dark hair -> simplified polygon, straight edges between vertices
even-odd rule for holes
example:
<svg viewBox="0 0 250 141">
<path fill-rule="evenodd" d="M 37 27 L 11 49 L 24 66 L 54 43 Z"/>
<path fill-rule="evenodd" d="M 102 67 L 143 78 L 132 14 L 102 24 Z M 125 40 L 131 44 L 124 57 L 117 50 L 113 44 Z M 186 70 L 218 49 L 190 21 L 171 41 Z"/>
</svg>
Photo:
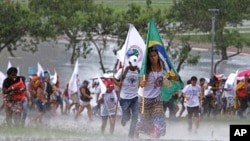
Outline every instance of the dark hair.
<svg viewBox="0 0 250 141">
<path fill-rule="evenodd" d="M 18 71 L 16 67 L 10 67 L 7 71 L 7 75 L 11 75 L 13 73 L 17 74 Z"/>
<path fill-rule="evenodd" d="M 149 53 L 152 52 L 157 52 L 158 54 L 158 49 L 154 46 L 150 46 L 152 47 L 149 47 L 148 51 Z"/>
<path fill-rule="evenodd" d="M 36 89 L 36 91 L 40 88 L 43 90 L 44 89 L 40 84 Z"/>
<path fill-rule="evenodd" d="M 150 56 L 148 55 L 152 52 L 156 52 L 158 56 L 158 65 L 161 65 L 161 63 L 159 55 L 158 50 L 155 46 L 151 46 L 151 48 L 150 46 L 148 50 L 147 63 L 147 68 L 146 73 L 148 74 L 151 70 L 152 72 L 152 66 L 151 68 L 152 65 L 150 61 Z"/>
<path fill-rule="evenodd" d="M 83 83 L 85 83 L 89 84 L 89 81 L 88 80 L 84 80 Z"/>
<path fill-rule="evenodd" d="M 196 76 L 192 76 L 190 80 L 193 81 L 197 81 L 197 77 Z"/>
<path fill-rule="evenodd" d="M 200 81 L 205 81 L 205 78 L 200 78 L 199 82 Z"/>
</svg>

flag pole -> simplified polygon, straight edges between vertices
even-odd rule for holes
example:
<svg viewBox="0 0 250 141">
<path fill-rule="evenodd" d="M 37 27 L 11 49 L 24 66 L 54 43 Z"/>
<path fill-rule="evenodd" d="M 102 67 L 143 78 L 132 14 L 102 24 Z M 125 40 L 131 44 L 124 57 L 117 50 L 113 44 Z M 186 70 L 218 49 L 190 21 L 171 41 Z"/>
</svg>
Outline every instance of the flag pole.
<svg viewBox="0 0 250 141">
<path fill-rule="evenodd" d="M 142 97 L 142 108 L 141 113 L 144 114 L 144 105 L 145 107 L 144 100 L 144 88 L 143 86 Z M 145 81 L 145 74 L 142 79 L 142 81 Z"/>
</svg>

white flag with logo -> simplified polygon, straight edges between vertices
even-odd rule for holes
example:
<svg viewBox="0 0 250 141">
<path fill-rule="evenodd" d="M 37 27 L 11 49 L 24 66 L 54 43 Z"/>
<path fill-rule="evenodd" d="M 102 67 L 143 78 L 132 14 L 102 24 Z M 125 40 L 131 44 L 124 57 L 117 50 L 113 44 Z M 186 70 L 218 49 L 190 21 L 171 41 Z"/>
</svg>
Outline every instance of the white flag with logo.
<svg viewBox="0 0 250 141">
<path fill-rule="evenodd" d="M 127 35 L 125 43 L 122 48 L 122 49 L 117 52 L 117 57 L 123 65 L 125 67 L 129 65 L 128 62 L 129 57 L 133 55 L 137 56 L 138 58 L 138 65 L 137 65 L 140 70 L 142 64 L 146 48 L 146 45 L 144 41 L 137 30 L 136 29 L 133 24 L 130 24 L 129 30 Z"/>
</svg>

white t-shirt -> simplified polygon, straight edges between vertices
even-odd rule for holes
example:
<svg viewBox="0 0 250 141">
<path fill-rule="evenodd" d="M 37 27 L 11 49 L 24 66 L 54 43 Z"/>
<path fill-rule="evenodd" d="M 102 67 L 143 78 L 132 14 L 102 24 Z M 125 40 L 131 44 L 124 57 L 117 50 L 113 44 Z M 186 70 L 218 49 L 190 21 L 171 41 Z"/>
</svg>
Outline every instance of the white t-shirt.
<svg viewBox="0 0 250 141">
<path fill-rule="evenodd" d="M 117 97 L 115 91 L 113 90 L 112 92 L 108 93 L 106 92 L 104 95 L 104 103 L 101 103 L 100 106 L 100 115 L 102 116 L 106 116 L 115 115 L 116 109 Z M 101 98 L 101 95 L 100 96 Z"/>
<path fill-rule="evenodd" d="M 138 96 L 139 77 L 139 72 L 137 70 L 133 71 L 132 72 L 129 68 L 128 71 L 122 83 L 122 85 L 120 93 L 120 98 L 125 99 L 130 99 L 134 98 Z M 122 69 L 119 69 L 117 73 L 116 73 L 114 77 L 116 78 L 114 79 L 121 79 L 122 73 Z"/>
<path fill-rule="evenodd" d="M 148 78 L 148 79 L 145 86 L 144 91 L 144 97 L 147 98 L 155 98 L 161 94 L 160 88 L 161 88 L 163 80 L 163 70 L 159 72 L 150 72 Z"/>
<path fill-rule="evenodd" d="M 189 99 L 186 103 L 187 107 L 194 107 L 199 106 L 199 97 L 201 93 L 201 87 L 198 85 L 192 86 L 192 84 L 188 84 L 190 85 L 186 85 L 182 91 L 182 93 L 186 94 L 189 98 Z"/>
<path fill-rule="evenodd" d="M 227 83 L 224 87 L 225 89 L 229 89 L 224 91 L 225 93 L 225 97 L 234 97 L 234 89 L 232 85 L 228 84 Z"/>
</svg>

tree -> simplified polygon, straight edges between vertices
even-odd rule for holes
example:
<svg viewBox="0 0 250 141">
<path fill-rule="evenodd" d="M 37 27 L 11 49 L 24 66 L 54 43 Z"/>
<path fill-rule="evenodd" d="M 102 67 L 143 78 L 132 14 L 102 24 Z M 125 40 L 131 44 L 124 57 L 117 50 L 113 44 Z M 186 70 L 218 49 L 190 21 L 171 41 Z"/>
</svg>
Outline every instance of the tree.
<svg viewBox="0 0 250 141">
<path fill-rule="evenodd" d="M 43 25 L 46 25 L 48 27 L 47 31 L 51 33 L 55 37 L 59 35 L 65 35 L 70 43 L 66 45 L 67 49 L 67 50 L 72 49 L 72 53 L 70 63 L 74 64 L 77 58 L 81 56 L 85 58 L 86 58 L 87 53 L 88 55 L 92 49 L 89 46 L 87 42 L 84 42 L 86 38 L 78 38 L 80 37 L 84 37 L 86 34 L 87 29 L 89 25 L 88 17 L 88 13 L 89 13 L 94 10 L 93 4 L 93 0 L 73 0 L 75 1 L 67 0 L 31 0 L 29 7 L 35 12 L 40 15 L 40 16 L 43 20 Z"/>
<path fill-rule="evenodd" d="M 117 51 L 121 49 L 123 44 L 124 44 L 128 31 L 129 27 L 129 24 L 133 24 L 136 28 L 142 37 L 142 38 L 146 39 L 147 32 L 148 26 L 148 22 L 150 13 L 146 10 L 148 9 L 144 9 L 139 5 L 135 3 L 130 3 L 132 4 L 129 4 L 127 9 L 128 10 L 119 12 L 117 16 L 118 18 L 116 25 L 116 29 L 115 34 L 117 37 L 117 47 L 114 51 L 115 56 L 117 52 Z M 117 59 L 114 69 L 115 69 L 118 64 L 119 60 Z"/>
<path fill-rule="evenodd" d="M 96 5 L 95 8 L 96 9 L 89 14 L 89 18 L 88 20 L 90 24 L 89 25 L 87 32 L 86 40 L 93 44 L 96 49 L 99 56 L 99 63 L 104 74 L 106 71 L 106 69 L 103 63 L 103 56 L 105 49 L 109 47 L 110 40 L 114 40 L 116 38 L 115 34 L 116 35 L 115 31 L 117 31 L 116 27 L 115 26 L 117 23 L 117 15 L 114 14 L 114 10 L 110 8 L 104 7 L 102 6 L 104 5 Z"/>
<path fill-rule="evenodd" d="M 177 36 L 178 33 L 182 33 L 184 32 L 183 27 L 181 24 L 176 24 L 175 18 L 174 20 L 173 17 L 168 15 L 169 11 L 169 9 L 168 8 L 162 9 L 154 9 L 151 5 L 151 3 L 147 3 L 147 10 L 150 15 L 154 15 L 155 20 L 158 27 L 158 29 L 161 35 L 166 47 L 166 51 L 173 63 L 176 67 L 176 71 L 179 72 L 183 67 L 185 63 L 192 64 L 194 65 L 198 63 L 200 56 L 199 54 L 191 54 L 192 48 L 190 42 L 189 44 L 190 37 L 183 37 L 178 40 L 176 40 Z"/>
<path fill-rule="evenodd" d="M 174 4 L 169 13 L 168 17 L 170 17 L 182 25 L 183 29 L 187 31 L 198 30 L 202 32 L 211 32 L 211 13 L 207 10 L 214 8 L 220 10 L 216 15 L 215 31 L 216 35 L 215 37 L 216 51 L 221 55 L 221 59 L 216 64 L 218 65 L 222 60 L 226 60 L 230 57 L 232 57 L 240 53 L 242 48 L 245 44 L 240 36 L 242 35 L 235 31 L 230 31 L 225 29 L 228 23 L 235 25 L 240 24 L 244 18 L 245 19 L 249 17 L 249 8 L 250 0 L 237 1 L 237 0 L 197 0 L 174 0 Z M 227 53 L 227 49 L 232 46 L 239 50 L 235 54 L 228 56 Z M 213 71 L 216 72 L 216 70 Z"/>
<path fill-rule="evenodd" d="M 4 0 L 0 1 L 0 54 L 5 48 L 9 52 L 11 56 L 15 56 L 14 51 L 20 48 L 24 51 L 36 52 L 37 50 L 37 45 L 39 42 L 38 38 L 36 38 L 38 33 L 40 24 L 39 20 L 40 20 L 38 16 L 31 12 L 27 6 L 27 5 L 15 2 L 13 2 L 9 0 Z M 31 38 L 32 35 L 35 38 Z"/>
</svg>

